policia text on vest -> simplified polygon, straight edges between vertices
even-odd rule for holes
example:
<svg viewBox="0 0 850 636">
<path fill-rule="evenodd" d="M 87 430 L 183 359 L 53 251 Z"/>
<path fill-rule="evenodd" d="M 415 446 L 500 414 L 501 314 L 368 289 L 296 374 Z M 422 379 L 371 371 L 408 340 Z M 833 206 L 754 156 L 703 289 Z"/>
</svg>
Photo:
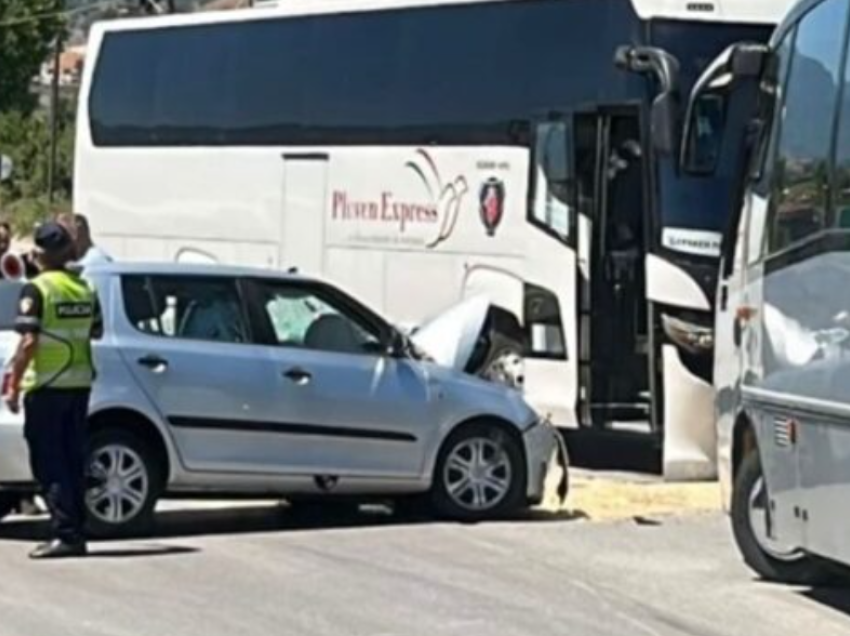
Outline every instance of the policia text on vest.
<svg viewBox="0 0 850 636">
<path fill-rule="evenodd" d="M 101 334 L 102 328 L 99 305 L 94 290 L 80 276 L 65 269 L 66 264 L 73 260 L 73 241 L 65 229 L 49 222 L 40 227 L 35 238 L 42 273 L 22 289 L 15 328 L 22 337 L 12 364 L 12 375 L 5 401 L 13 411 L 18 409 L 22 392 L 25 418 L 24 430 L 30 453 L 31 470 L 41 489 L 51 515 L 54 540 L 34 550 L 31 556 L 38 558 L 84 555 L 87 551 L 84 533 L 85 511 L 85 466 L 87 446 L 87 412 L 94 373 L 90 341 Z"/>
</svg>

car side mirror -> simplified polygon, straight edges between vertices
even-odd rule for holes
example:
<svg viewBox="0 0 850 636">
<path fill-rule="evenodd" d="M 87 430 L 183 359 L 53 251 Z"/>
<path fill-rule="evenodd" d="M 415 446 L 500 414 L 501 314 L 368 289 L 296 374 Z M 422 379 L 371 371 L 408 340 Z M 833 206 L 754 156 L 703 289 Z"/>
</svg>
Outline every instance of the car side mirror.
<svg viewBox="0 0 850 636">
<path fill-rule="evenodd" d="M 393 332 L 389 337 L 379 340 L 369 340 L 363 343 L 362 347 L 365 352 L 377 356 L 398 357 L 402 356 L 405 349 L 405 343 L 404 338 L 400 332 Z"/>
</svg>

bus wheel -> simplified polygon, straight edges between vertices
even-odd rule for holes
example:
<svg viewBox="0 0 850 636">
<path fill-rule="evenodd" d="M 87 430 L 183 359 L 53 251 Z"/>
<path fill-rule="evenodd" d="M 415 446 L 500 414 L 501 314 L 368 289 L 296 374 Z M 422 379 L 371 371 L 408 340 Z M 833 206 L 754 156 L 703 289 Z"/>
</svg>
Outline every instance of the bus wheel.
<svg viewBox="0 0 850 636">
<path fill-rule="evenodd" d="M 783 545 L 769 536 L 770 513 L 768 505 L 769 499 L 758 452 L 751 452 L 743 461 L 738 471 L 734 486 L 731 512 L 733 532 L 738 547 L 746 564 L 761 577 L 767 580 L 802 585 L 817 585 L 829 582 L 834 578 L 834 573 L 825 562 L 805 554 L 800 548 Z"/>
</svg>

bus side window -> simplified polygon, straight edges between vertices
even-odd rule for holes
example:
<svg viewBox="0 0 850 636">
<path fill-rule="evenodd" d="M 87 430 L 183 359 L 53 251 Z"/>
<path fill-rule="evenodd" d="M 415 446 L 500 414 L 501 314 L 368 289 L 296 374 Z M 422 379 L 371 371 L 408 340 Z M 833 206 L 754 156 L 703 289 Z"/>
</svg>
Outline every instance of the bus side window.
<svg viewBox="0 0 850 636">
<path fill-rule="evenodd" d="M 565 240 L 569 237 L 570 227 L 571 187 L 570 150 L 570 131 L 567 122 L 562 120 L 537 122 L 535 129 L 535 138 L 532 198 L 530 205 L 532 221 Z"/>
<path fill-rule="evenodd" d="M 784 103 L 784 89 L 789 67 L 796 27 L 792 27 L 786 34 L 778 47 L 773 69 L 769 77 L 763 78 L 759 99 L 759 116 L 765 123 L 763 135 L 754 159 L 757 164 L 753 166 L 752 175 L 753 179 L 752 190 L 763 201 L 769 200 L 774 177 L 778 138 Z M 747 265 L 753 265 L 764 258 L 767 215 L 767 205 L 750 205 L 747 233 Z"/>
<path fill-rule="evenodd" d="M 839 95 L 839 71 L 843 54 L 843 38 L 847 17 L 847 3 L 843 0 L 827 0 L 813 9 L 802 18 L 798 26 L 789 76 L 786 86 L 785 101 L 779 136 L 779 151 L 775 166 L 774 198 L 769 215 L 768 254 L 774 254 L 817 233 L 826 227 L 829 210 L 830 154 L 834 117 Z"/>
<path fill-rule="evenodd" d="M 839 109 L 839 118 L 836 133 L 834 178 L 832 191 L 833 215 L 829 226 L 844 230 L 850 230 L 850 92 L 850 63 L 845 63 L 844 90 L 842 96 L 843 102 Z M 845 54 L 850 62 L 850 48 Z"/>
</svg>

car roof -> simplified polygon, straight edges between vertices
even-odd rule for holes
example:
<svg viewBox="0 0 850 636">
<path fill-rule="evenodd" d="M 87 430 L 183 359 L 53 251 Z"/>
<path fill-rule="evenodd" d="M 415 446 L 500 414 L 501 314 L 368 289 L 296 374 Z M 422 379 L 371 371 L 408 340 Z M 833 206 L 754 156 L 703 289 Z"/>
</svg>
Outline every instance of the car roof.
<svg viewBox="0 0 850 636">
<path fill-rule="evenodd" d="M 285 272 L 277 270 L 215 264 L 199 264 L 156 262 L 112 262 L 94 264 L 86 267 L 86 275 L 96 276 L 125 275 L 157 275 L 226 277 L 239 278 L 263 278 L 304 282 L 318 282 L 317 279 L 309 278 L 293 272 Z"/>
</svg>

